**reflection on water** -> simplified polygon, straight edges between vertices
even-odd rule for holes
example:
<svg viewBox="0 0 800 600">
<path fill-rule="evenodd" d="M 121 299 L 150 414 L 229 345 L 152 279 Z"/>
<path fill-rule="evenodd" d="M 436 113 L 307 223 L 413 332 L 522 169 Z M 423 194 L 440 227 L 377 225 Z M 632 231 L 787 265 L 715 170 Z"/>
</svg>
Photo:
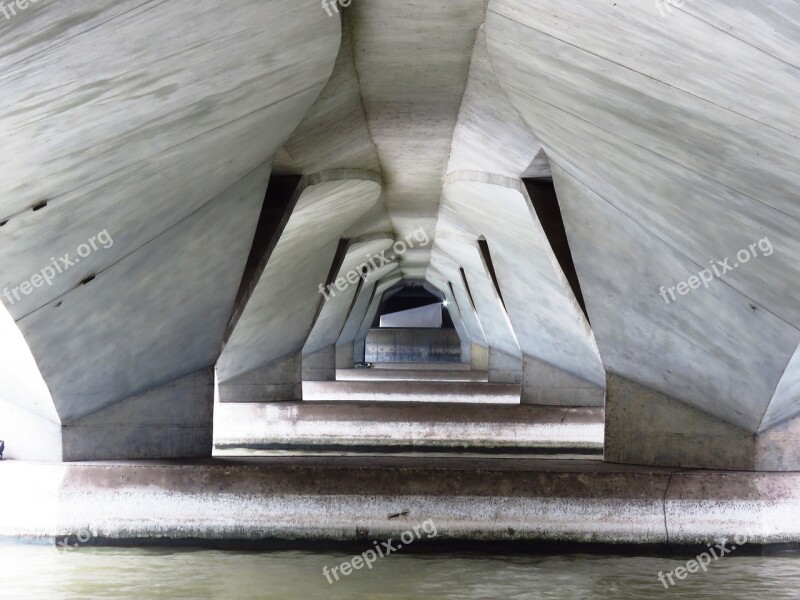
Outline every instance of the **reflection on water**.
<svg viewBox="0 0 800 600">
<path fill-rule="evenodd" d="M 372 570 L 360 569 L 330 586 L 322 573 L 323 566 L 332 567 L 352 558 L 346 552 L 267 552 L 251 553 L 204 550 L 122 549 L 94 549 L 60 550 L 29 546 L 0 546 L 0 597 L 4 600 L 166 599 L 287 600 L 342 599 L 352 600 L 471 599 L 614 599 L 669 598 L 673 599 L 728 598 L 767 599 L 800 598 L 800 559 L 792 557 L 766 558 L 728 556 L 712 564 L 707 573 L 694 573 L 667 592 L 659 581 L 656 574 L 686 564 L 686 558 L 646 558 L 576 555 L 536 556 L 495 556 L 462 554 L 394 554 L 376 562 Z"/>
</svg>

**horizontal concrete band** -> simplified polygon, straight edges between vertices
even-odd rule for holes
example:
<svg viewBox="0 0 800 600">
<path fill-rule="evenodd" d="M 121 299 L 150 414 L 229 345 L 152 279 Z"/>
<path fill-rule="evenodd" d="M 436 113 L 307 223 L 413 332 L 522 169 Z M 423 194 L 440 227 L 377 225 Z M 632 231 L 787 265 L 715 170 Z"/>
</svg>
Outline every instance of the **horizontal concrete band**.
<svg viewBox="0 0 800 600">
<path fill-rule="evenodd" d="M 466 448 L 476 452 L 487 448 L 536 450 L 551 449 L 565 451 L 602 453 L 604 431 L 603 410 L 597 408 L 508 405 L 420 403 L 292 402 L 283 403 L 219 404 L 215 410 L 215 445 L 217 449 L 235 448 L 268 449 L 283 445 L 317 447 L 336 446 L 385 447 Z"/>
<path fill-rule="evenodd" d="M 424 362 L 420 363 L 410 362 L 375 362 L 374 370 L 426 370 L 443 371 L 447 370 L 458 371 L 470 371 L 472 368 L 469 363 L 442 363 Z"/>
<path fill-rule="evenodd" d="M 521 388 L 519 384 L 469 382 L 405 381 L 303 381 L 303 400 L 308 401 L 327 401 L 342 400 L 346 401 L 399 402 L 416 402 L 425 400 L 439 402 L 464 403 L 520 404 Z"/>
<path fill-rule="evenodd" d="M 438 541 L 457 540 L 684 546 L 746 537 L 751 548 L 761 544 L 783 544 L 800 542 L 800 473 L 768 473 L 677 472 L 664 469 L 640 469 L 588 461 L 548 461 L 465 459 L 312 459 L 210 460 L 201 464 L 58 464 L 1 462 L 0 489 L 4 490 L 4 509 L 0 513 L 0 537 L 51 538 L 82 534 L 94 543 L 172 543 L 176 541 L 245 540 L 323 541 L 344 542 L 388 539 L 429 520 L 435 524 Z"/>
<path fill-rule="evenodd" d="M 469 382 L 488 382 L 488 372 L 483 371 L 447 370 L 440 370 L 422 369 L 418 370 L 406 369 L 386 369 L 375 368 L 371 369 L 337 369 L 335 378 L 339 381 L 442 381 Z"/>
</svg>

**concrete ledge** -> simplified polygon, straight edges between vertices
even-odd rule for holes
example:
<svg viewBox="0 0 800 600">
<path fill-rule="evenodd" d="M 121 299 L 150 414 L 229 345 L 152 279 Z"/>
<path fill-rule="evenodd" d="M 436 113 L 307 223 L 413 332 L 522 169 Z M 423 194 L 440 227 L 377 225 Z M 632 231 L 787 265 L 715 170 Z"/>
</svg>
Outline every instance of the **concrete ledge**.
<svg viewBox="0 0 800 600">
<path fill-rule="evenodd" d="M 219 404 L 215 411 L 215 454 L 242 454 L 241 450 L 332 449 L 355 452 L 426 451 L 457 449 L 471 452 L 492 451 L 508 453 L 515 451 L 534 453 L 548 450 L 576 454 L 603 454 L 603 409 L 472 404 L 460 405 L 441 403 L 301 403 L 276 404 Z"/>
<path fill-rule="evenodd" d="M 496 404 L 520 404 L 521 385 L 515 384 L 440 382 L 380 381 L 337 381 L 335 382 L 303 382 L 303 401 L 416 402 L 479 403 Z"/>
<path fill-rule="evenodd" d="M 191 464 L 53 464 L 0 462 L 0 489 L 5 490 L 0 515 L 0 536 L 56 538 L 87 530 L 94 544 L 165 544 L 219 541 L 347 542 L 386 539 L 430 518 L 436 524 L 439 541 L 475 541 L 613 544 L 666 547 L 700 544 L 747 535 L 749 550 L 764 545 L 800 542 L 800 474 L 701 473 L 637 468 L 587 461 L 554 461 L 467 459 L 313 459 L 212 460 Z"/>
<path fill-rule="evenodd" d="M 444 381 L 467 382 L 488 382 L 488 372 L 459 370 L 443 370 L 423 369 L 419 370 L 407 369 L 388 369 L 375 368 L 371 369 L 336 369 L 336 381 Z"/>
<path fill-rule="evenodd" d="M 409 362 L 402 362 L 398 363 L 388 362 L 375 362 L 375 370 L 414 370 L 419 371 L 426 370 L 443 371 L 447 370 L 462 371 L 468 371 L 473 369 L 469 363 L 437 363 L 425 362 L 421 363 Z"/>
</svg>

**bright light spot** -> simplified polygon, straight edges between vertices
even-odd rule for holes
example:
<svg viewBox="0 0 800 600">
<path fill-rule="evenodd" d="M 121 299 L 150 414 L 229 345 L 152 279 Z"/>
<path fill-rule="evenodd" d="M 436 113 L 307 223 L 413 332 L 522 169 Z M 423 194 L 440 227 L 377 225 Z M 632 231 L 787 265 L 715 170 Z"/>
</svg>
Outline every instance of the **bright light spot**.
<svg viewBox="0 0 800 600">
<path fill-rule="evenodd" d="M 443 300 L 442 305 L 445 309 L 446 308 L 449 306 L 449 302 L 447 300 Z"/>
</svg>

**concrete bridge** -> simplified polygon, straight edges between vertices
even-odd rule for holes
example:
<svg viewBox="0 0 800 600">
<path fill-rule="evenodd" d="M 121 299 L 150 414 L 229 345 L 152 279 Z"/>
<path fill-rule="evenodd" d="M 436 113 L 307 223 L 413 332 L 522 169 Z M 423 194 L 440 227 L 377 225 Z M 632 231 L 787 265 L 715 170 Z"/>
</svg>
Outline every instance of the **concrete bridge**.
<svg viewBox="0 0 800 600">
<path fill-rule="evenodd" d="M 56 535 L 87 526 L 98 539 L 348 538 L 360 526 L 379 532 L 397 505 L 451 524 L 451 536 L 622 543 L 692 543 L 749 529 L 762 545 L 799 541 L 797 480 L 800 461 L 800 8 L 796 2 L 471 0 L 441 2 L 266 0 L 142 2 L 87 0 L 80 3 L 31 2 L 0 23 L 0 292 L 0 436 L 13 463 L 0 465 L 2 487 L 16 484 L 15 507 L 44 506 L 50 524 L 5 511 L 0 535 Z M 411 289 L 444 304 L 448 334 L 376 333 L 376 321 Z M 394 459 L 230 458 L 273 451 L 316 451 L 398 455 Z M 288 497 L 305 498 L 322 512 L 304 521 Z M 192 515 L 233 511 L 206 529 L 192 525 Z M 164 522 L 154 529 L 136 507 L 143 497 Z M 370 370 L 356 369 L 368 356 L 391 358 Z M 328 513 L 318 506 L 329 493 L 342 500 Z M 397 368 L 403 356 L 429 362 Z M 402 455 L 411 451 L 447 454 L 444 458 Z M 364 500 L 383 487 L 386 493 L 372 505 Z M 419 472 L 399 488 L 407 467 Z M 240 523 L 232 506 L 247 507 Z"/>
</svg>

